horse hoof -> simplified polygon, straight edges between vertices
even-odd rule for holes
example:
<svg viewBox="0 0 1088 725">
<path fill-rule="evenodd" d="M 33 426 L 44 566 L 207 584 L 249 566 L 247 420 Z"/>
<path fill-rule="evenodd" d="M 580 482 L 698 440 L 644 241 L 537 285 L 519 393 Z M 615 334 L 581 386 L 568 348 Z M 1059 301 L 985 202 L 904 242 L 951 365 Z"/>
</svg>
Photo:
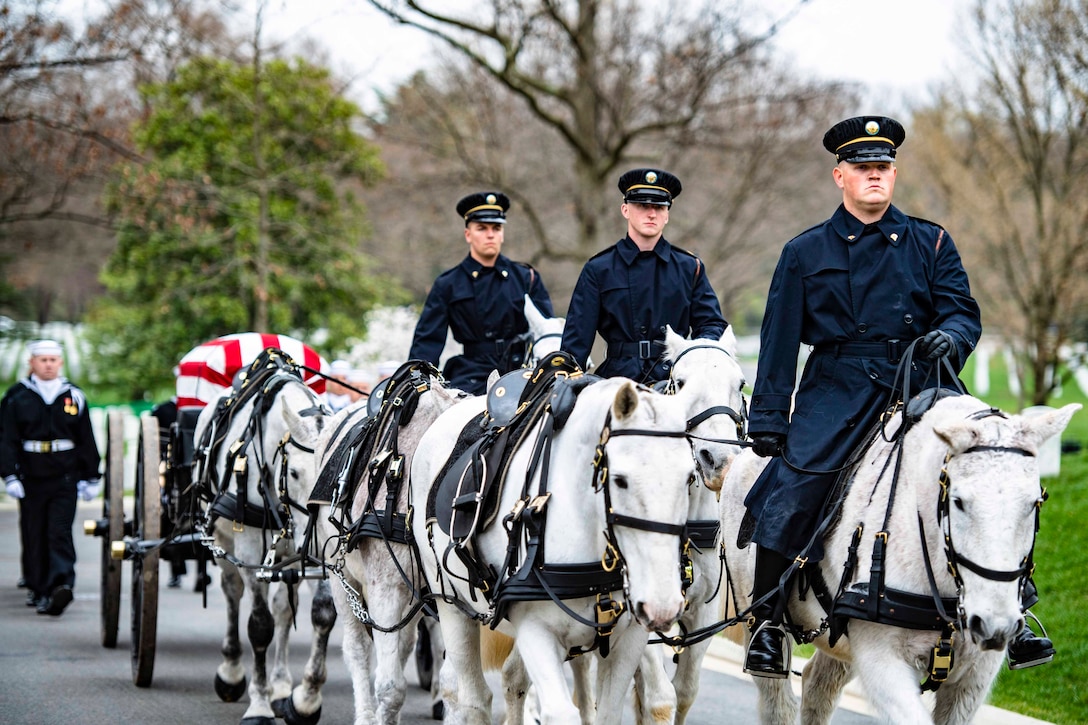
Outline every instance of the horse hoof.
<svg viewBox="0 0 1088 725">
<path fill-rule="evenodd" d="M 240 725 L 276 725 L 276 721 L 275 717 L 257 716 L 241 718 Z"/>
<path fill-rule="evenodd" d="M 272 701 L 272 708 L 277 717 L 283 719 L 287 725 L 316 725 L 320 719 L 321 713 L 321 707 L 309 715 L 301 715 L 294 706 L 292 696 Z"/>
<path fill-rule="evenodd" d="M 432 705 L 432 719 L 437 720 L 444 720 L 444 701 L 438 701 Z"/>
<path fill-rule="evenodd" d="M 215 691 L 220 700 L 224 702 L 236 702 L 245 694 L 247 687 L 247 681 L 244 677 L 240 682 L 233 684 L 227 683 L 217 674 L 215 680 Z"/>
</svg>

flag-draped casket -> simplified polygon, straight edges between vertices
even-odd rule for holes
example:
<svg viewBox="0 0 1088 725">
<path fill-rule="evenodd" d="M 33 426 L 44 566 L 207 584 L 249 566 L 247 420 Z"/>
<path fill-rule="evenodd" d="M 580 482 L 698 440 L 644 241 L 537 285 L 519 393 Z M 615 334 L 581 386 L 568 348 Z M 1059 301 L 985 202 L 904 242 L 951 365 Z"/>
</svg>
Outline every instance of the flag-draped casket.
<svg viewBox="0 0 1088 725">
<path fill-rule="evenodd" d="M 285 335 L 265 334 L 248 332 L 229 335 L 201 344 L 186 354 L 179 362 L 177 380 L 177 404 L 179 408 L 196 406 L 203 407 L 216 400 L 225 389 L 230 387 L 236 373 L 253 362 L 262 351 L 270 347 L 278 348 L 300 365 L 327 373 L 329 364 L 310 347 L 296 339 Z M 302 368 L 303 379 L 318 394 L 325 392 L 325 378 Z"/>
</svg>

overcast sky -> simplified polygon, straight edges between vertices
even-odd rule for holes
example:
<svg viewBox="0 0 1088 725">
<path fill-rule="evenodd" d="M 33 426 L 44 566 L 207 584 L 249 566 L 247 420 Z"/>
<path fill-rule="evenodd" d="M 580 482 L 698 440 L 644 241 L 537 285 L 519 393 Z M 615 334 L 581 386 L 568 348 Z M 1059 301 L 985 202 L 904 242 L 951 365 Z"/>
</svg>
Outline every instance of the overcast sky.
<svg viewBox="0 0 1088 725">
<path fill-rule="evenodd" d="M 897 106 L 906 99 L 923 97 L 928 88 L 962 62 L 959 49 L 964 45 L 956 30 L 976 0 L 807 0 L 780 32 L 775 46 L 794 59 L 797 68 L 821 78 L 863 82 L 868 89 L 866 100 L 871 106 Z M 429 37 L 415 29 L 395 25 L 362 0 L 265 0 L 265 38 L 291 41 L 305 34 L 327 44 L 336 71 L 353 79 L 353 97 L 368 110 L 375 110 L 374 88 L 385 92 L 433 60 Z M 797 6 L 802 0 L 749 0 L 753 30 L 764 30 L 771 19 L 778 19 Z M 57 0 L 61 12 L 76 22 L 102 5 L 103 0 Z M 237 0 L 239 22 L 251 23 L 258 0 Z M 470 5 L 475 0 L 429 0 L 436 9 Z M 237 29 L 246 33 L 253 31 L 251 26 Z M 657 5 L 667 0 L 643 0 Z M 877 112 L 874 108 L 858 112 Z"/>
<path fill-rule="evenodd" d="M 907 97 L 919 97 L 935 81 L 945 77 L 959 61 L 956 27 L 975 0 L 808 0 L 779 33 L 777 47 L 795 60 L 796 66 L 821 78 L 858 81 L 869 87 L 866 100 L 875 104 L 897 104 Z M 268 34 L 283 38 L 302 31 L 326 42 L 339 71 L 348 71 L 355 78 L 354 95 L 371 111 L 372 87 L 386 90 L 431 60 L 428 37 L 419 30 L 394 25 L 361 0 L 268 0 Z M 799 0 L 753 0 L 752 5 L 769 18 L 778 18 L 797 5 Z M 437 8 L 462 0 L 436 0 Z"/>
</svg>

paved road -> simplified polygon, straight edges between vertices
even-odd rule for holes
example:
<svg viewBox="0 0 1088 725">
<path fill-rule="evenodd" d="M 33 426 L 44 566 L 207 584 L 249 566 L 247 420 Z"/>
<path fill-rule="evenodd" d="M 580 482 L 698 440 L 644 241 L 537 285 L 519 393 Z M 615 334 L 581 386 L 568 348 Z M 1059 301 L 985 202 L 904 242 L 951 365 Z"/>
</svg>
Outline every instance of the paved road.
<svg viewBox="0 0 1088 725">
<path fill-rule="evenodd" d="M 0 664 L 0 721 L 14 725 L 55 725 L 62 722 L 86 725 L 126 724 L 183 725 L 239 722 L 246 703 L 221 703 L 211 689 L 225 620 L 218 580 L 211 586 L 206 610 L 199 595 L 192 592 L 192 573 L 181 590 L 165 588 L 167 566 L 163 564 L 154 680 L 150 688 L 136 688 L 131 680 L 129 616 L 129 564 L 125 564 L 122 588 L 121 629 L 116 650 L 100 647 L 99 600 L 99 539 L 82 536 L 82 519 L 97 517 L 100 504 L 82 504 L 77 517 L 78 576 L 75 600 L 61 618 L 42 616 L 24 605 L 25 592 L 14 587 L 19 574 L 16 510 L 7 502 L 0 503 Z M 725 712 L 733 723 L 756 723 L 755 688 L 746 676 L 734 676 L 736 665 L 717 657 L 704 669 L 700 697 L 689 721 L 695 725 L 719 725 Z M 326 687 L 322 723 L 350 723 L 352 719 L 351 683 L 341 658 L 340 637 L 334 632 L 329 659 L 329 681 Z M 414 671 L 408 674 L 412 684 L 401 722 L 409 725 L 431 724 L 429 696 L 416 686 Z M 309 635 L 308 617 L 300 615 L 298 633 L 293 637 L 292 668 L 296 675 L 303 670 Z M 873 718 L 841 708 L 832 722 L 836 725 L 860 725 L 874 722 Z M 501 696 L 496 695 L 495 722 L 501 722 Z M 628 711 L 624 723 L 634 721 Z"/>
</svg>

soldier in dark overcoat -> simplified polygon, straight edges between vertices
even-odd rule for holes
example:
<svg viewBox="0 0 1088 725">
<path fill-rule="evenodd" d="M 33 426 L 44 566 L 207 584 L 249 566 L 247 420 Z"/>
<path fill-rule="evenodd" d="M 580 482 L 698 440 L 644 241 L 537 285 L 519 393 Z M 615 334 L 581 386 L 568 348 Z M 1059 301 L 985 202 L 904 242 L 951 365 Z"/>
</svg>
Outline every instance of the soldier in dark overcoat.
<svg viewBox="0 0 1088 725">
<path fill-rule="evenodd" d="M 527 293 L 541 313 L 549 317 L 554 316 L 550 298 L 539 273 L 529 264 L 514 261 L 501 254 L 507 212 L 511 203 L 505 194 L 493 191 L 470 194 L 457 203 L 457 212 L 465 222 L 464 236 L 469 248 L 468 254 L 459 265 L 442 273 L 433 284 L 414 332 L 409 358 L 423 360 L 438 366 L 449 330 L 465 350 L 446 362 L 443 373 L 450 385 L 475 395 L 484 394 L 490 371 L 497 370 L 501 375 L 524 364 L 524 345 L 517 339 L 529 330 L 524 310 L 524 297 Z"/>
<path fill-rule="evenodd" d="M 693 253 L 671 245 L 663 236 L 673 201 L 682 191 L 681 181 L 673 174 L 658 169 L 641 168 L 625 172 L 617 182 L 623 197 L 621 213 L 628 223 L 627 236 L 586 261 L 572 294 L 561 345 L 581 366 L 586 367 L 597 332 L 607 345 L 605 359 L 593 372 L 604 377 L 622 376 L 649 384 L 669 377 L 669 364 L 663 359 L 666 325 L 685 337 L 718 339 L 728 326 L 701 260 Z"/>
<path fill-rule="evenodd" d="M 28 592 L 27 605 L 36 607 L 38 613 L 59 616 L 73 599 L 76 555 L 72 531 L 78 497 L 91 501 L 98 493 L 100 457 L 90 420 L 87 402 L 83 391 L 58 374 L 63 361 L 61 345 L 51 340 L 40 340 L 30 344 L 30 374 L 8 390 L 0 407 L 0 473 L 9 495 L 20 500 L 20 526 L 24 550 L 23 563 Z"/>
<path fill-rule="evenodd" d="M 770 286 L 761 332 L 761 344 L 748 429 L 757 455 L 774 456 L 748 493 L 746 522 L 757 545 L 754 599 L 777 591 L 779 580 L 793 559 L 803 552 L 809 563 L 824 556 L 818 538 L 808 546 L 818 526 L 823 506 L 842 466 L 871 431 L 889 402 L 902 354 L 917 337 L 910 389 L 915 392 L 937 380 L 935 369 L 945 357 L 957 374 L 981 337 L 981 312 L 971 293 L 968 279 L 952 237 L 940 225 L 907 215 L 891 204 L 897 170 L 893 161 L 906 133 L 897 120 L 869 115 L 840 121 L 825 134 L 823 146 L 837 157 L 833 177 L 844 199 L 830 219 L 801 233 L 784 246 Z M 786 677 L 785 639 L 780 598 L 774 594 L 758 609 L 744 668 L 755 676 Z M 800 345 L 812 349 L 799 382 L 795 382 Z M 946 374 L 942 383 L 954 384 Z"/>
</svg>

